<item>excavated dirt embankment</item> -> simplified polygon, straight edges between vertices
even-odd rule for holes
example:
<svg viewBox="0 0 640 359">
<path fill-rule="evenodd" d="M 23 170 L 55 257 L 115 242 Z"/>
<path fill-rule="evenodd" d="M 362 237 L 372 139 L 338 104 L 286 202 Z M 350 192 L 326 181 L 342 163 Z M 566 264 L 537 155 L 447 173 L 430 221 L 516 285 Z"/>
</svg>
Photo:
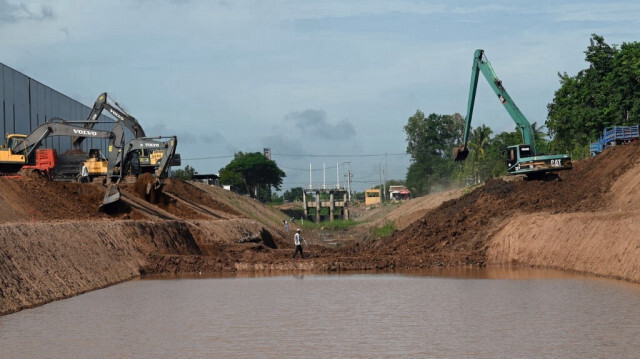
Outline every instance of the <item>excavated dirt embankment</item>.
<svg viewBox="0 0 640 359">
<path fill-rule="evenodd" d="M 239 261 L 260 261 L 265 254 L 274 252 L 283 239 L 278 229 L 269 222 L 279 223 L 284 216 L 261 205 L 255 206 L 255 201 L 217 189 L 200 189 L 184 182 L 168 180 L 165 187 L 165 194 L 157 198 L 157 203 L 151 204 L 142 199 L 145 191 L 139 191 L 140 182 L 122 186 L 123 201 L 103 212 L 97 210 L 105 190 L 98 184 L 50 182 L 37 175 L 30 174 L 20 179 L 0 178 L 0 282 L 0 314 L 5 314 L 125 281 L 144 274 L 185 272 L 198 273 L 203 270 L 211 272 L 236 271 L 235 263 Z M 252 206 L 254 218 L 249 218 L 233 208 L 235 202 L 236 207 Z M 214 198 L 223 196 L 232 197 L 230 205 Z"/>
<path fill-rule="evenodd" d="M 389 237 L 370 241 L 371 235 L 353 236 L 362 233 L 362 228 L 333 235 L 334 239 L 352 238 L 336 250 L 324 245 L 321 236 L 307 232 L 303 234 L 310 243 L 307 260 L 292 260 L 293 246 L 290 233 L 285 233 L 282 227 L 283 213 L 252 200 L 215 187 L 168 180 L 161 196 L 152 204 L 145 202 L 142 183 L 123 185 L 123 200 L 105 212 L 96 211 L 105 190 L 98 184 L 57 183 L 35 176 L 27 176 L 20 180 L 0 177 L 0 315 L 124 281 L 142 274 L 190 274 L 245 271 L 344 270 L 420 268 L 437 266 L 530 265 L 570 270 L 640 282 L 640 243 L 635 234 L 640 218 L 640 144 L 610 148 L 598 157 L 574 163 L 574 170 L 561 173 L 561 181 L 492 180 L 464 195 L 439 196 L 440 200 L 418 199 L 409 201 L 384 217 L 401 229 Z M 373 215 L 363 227 L 371 227 Z"/>
<path fill-rule="evenodd" d="M 562 180 L 549 182 L 513 180 L 491 180 L 467 195 L 444 203 L 393 236 L 374 245 L 373 252 L 387 254 L 396 266 L 450 265 L 515 264 L 556 268 L 640 282 L 640 241 L 636 231 L 640 221 L 640 143 L 615 147 L 596 157 L 574 163 L 574 169 L 560 174 Z"/>
</svg>

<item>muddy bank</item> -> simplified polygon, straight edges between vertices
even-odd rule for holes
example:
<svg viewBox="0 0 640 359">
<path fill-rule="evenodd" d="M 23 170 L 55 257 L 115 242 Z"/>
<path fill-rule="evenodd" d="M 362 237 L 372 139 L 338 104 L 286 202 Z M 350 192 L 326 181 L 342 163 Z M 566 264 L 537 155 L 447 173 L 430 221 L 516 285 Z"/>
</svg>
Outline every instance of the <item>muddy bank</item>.
<svg viewBox="0 0 640 359">
<path fill-rule="evenodd" d="M 90 223 L 70 221 L 60 222 L 8 224 L 0 224 L 0 310 L 0 314 L 5 314 L 122 282 L 152 271 L 167 272 L 169 267 L 159 268 L 159 258 L 170 263 L 181 258 L 222 258 L 207 242 L 214 243 L 221 237 L 228 241 L 239 240 L 266 231 L 262 225 L 248 219 L 238 219 L 219 227 L 209 223 L 178 221 L 95 221 Z"/>
</svg>

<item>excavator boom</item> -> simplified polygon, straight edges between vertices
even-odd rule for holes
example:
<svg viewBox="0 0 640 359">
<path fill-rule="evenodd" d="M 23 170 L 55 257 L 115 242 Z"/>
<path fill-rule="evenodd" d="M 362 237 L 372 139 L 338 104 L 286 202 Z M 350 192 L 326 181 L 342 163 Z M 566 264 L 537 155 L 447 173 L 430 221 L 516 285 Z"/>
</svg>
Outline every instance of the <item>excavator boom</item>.
<svg viewBox="0 0 640 359">
<path fill-rule="evenodd" d="M 105 109 L 115 117 L 118 122 L 120 122 L 133 133 L 135 138 L 145 137 L 145 133 L 142 127 L 136 119 L 126 111 L 115 101 L 110 98 L 106 92 L 100 94 L 96 100 L 84 126 L 87 129 L 92 129 L 95 123 L 97 123 L 100 116 Z M 78 145 L 83 141 L 84 137 L 74 137 L 73 142 L 74 145 Z"/>
</svg>

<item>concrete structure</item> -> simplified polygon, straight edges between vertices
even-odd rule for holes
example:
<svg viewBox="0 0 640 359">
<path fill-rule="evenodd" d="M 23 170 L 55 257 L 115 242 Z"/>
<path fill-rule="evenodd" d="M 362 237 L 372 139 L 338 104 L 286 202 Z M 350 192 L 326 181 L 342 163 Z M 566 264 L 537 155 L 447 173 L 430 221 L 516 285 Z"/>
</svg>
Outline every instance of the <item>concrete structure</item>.
<svg viewBox="0 0 640 359">
<path fill-rule="evenodd" d="M 381 203 L 381 193 L 380 189 L 367 189 L 369 190 L 365 190 L 365 205 L 368 206 L 376 205 Z"/>
<path fill-rule="evenodd" d="M 333 221 L 337 216 L 341 216 L 345 220 L 349 220 L 349 213 L 347 203 L 347 191 L 342 189 L 305 189 L 303 192 L 304 217 L 309 218 L 311 208 L 315 212 L 314 221 L 317 223 L 321 222 L 321 212 L 322 208 L 329 208 L 329 221 Z M 322 200 L 323 194 L 325 198 L 327 193 L 329 196 L 329 201 Z M 310 201 L 310 195 L 313 196 L 313 201 Z"/>
</svg>

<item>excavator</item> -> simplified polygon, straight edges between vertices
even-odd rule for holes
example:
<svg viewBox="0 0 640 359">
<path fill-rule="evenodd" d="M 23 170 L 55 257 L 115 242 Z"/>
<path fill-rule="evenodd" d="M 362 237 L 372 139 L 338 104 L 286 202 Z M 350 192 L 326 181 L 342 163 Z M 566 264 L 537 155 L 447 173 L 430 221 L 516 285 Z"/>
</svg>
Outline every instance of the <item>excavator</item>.
<svg viewBox="0 0 640 359">
<path fill-rule="evenodd" d="M 117 102 L 108 96 L 107 92 L 102 92 L 96 100 L 84 126 L 86 129 L 91 129 L 105 109 L 127 128 L 131 131 L 136 139 L 146 137 L 145 131 L 137 120 L 131 115 Z M 157 150 L 150 148 L 139 148 L 138 158 L 143 172 L 154 172 L 164 151 Z M 93 156 L 85 164 L 89 170 L 90 177 L 103 175 L 106 165 L 98 160 L 99 156 Z M 73 144 L 78 145 L 83 141 L 82 137 L 73 138 Z M 96 160 L 91 160 L 96 157 Z"/>
<path fill-rule="evenodd" d="M 168 170 L 170 166 L 180 166 L 179 155 L 176 160 L 177 136 L 163 137 L 148 137 L 132 139 L 125 144 L 119 154 L 114 166 L 109 168 L 110 180 L 105 198 L 118 192 L 118 184 L 129 175 L 136 177 L 144 173 L 149 173 L 148 168 L 143 166 L 140 159 L 140 155 L 143 149 L 150 150 L 161 154 L 152 173 L 153 177 L 153 182 L 147 183 L 146 192 L 147 199 L 153 202 L 162 189 L 164 181 L 168 175 Z"/>
<path fill-rule="evenodd" d="M 507 173 L 513 175 L 525 174 L 529 179 L 542 179 L 548 177 L 552 172 L 572 169 L 571 155 L 567 154 L 545 155 L 538 154 L 532 126 L 516 105 L 504 87 L 484 54 L 484 50 L 478 49 L 474 54 L 467 110 L 466 123 L 463 142 L 459 147 L 454 148 L 454 161 L 464 161 L 469 154 L 468 143 L 479 75 L 481 72 L 522 133 L 524 143 L 507 147 L 506 152 Z"/>
<path fill-rule="evenodd" d="M 34 160 L 33 154 L 42 142 L 49 136 L 68 136 L 72 137 L 76 136 L 84 138 L 102 138 L 109 139 L 108 162 L 110 168 L 108 172 L 112 172 L 124 144 L 124 130 L 121 123 L 116 122 L 115 127 L 110 131 L 87 129 L 72 124 L 85 122 L 70 122 L 60 118 L 52 118 L 52 119 L 38 126 L 28 135 L 12 134 L 8 135 L 4 146 L 0 147 L 0 172 L 7 174 L 15 174 L 21 169 L 33 164 Z M 112 193 L 104 198 L 103 205 L 118 201 L 120 197 L 119 191 L 116 193 Z"/>
</svg>

